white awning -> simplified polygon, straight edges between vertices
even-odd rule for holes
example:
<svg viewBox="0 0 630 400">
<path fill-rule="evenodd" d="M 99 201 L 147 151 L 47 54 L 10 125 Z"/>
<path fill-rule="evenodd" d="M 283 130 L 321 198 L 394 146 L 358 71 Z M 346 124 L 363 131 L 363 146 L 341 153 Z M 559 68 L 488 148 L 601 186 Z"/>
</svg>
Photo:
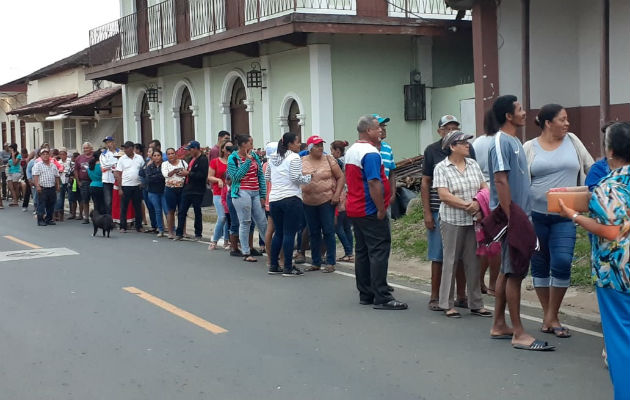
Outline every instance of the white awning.
<svg viewBox="0 0 630 400">
<path fill-rule="evenodd" d="M 71 112 L 66 112 L 66 113 L 49 116 L 45 118 L 45 121 L 53 121 L 60 120 L 68 118 L 68 116 L 70 113 Z"/>
</svg>

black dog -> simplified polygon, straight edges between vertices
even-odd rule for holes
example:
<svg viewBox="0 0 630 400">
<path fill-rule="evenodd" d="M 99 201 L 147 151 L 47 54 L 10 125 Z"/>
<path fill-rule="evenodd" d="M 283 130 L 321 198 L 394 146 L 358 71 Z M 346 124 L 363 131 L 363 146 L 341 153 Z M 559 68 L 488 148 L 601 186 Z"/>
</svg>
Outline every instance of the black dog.
<svg viewBox="0 0 630 400">
<path fill-rule="evenodd" d="M 96 210 L 90 211 L 90 216 L 92 219 L 94 229 L 93 236 L 95 236 L 99 228 L 101 228 L 103 232 L 103 236 L 104 238 L 106 233 L 108 238 L 110 237 L 110 231 L 114 228 L 114 224 L 112 216 L 108 214 L 101 214 Z"/>
</svg>

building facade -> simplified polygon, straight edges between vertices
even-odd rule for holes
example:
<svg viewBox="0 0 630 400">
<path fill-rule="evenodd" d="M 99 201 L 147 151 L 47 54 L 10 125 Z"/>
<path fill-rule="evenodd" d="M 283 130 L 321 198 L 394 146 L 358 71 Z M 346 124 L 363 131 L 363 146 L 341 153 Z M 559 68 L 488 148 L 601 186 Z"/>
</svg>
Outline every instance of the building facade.
<svg viewBox="0 0 630 400">
<path fill-rule="evenodd" d="M 252 134 L 257 148 L 291 130 L 300 133 L 303 141 L 312 134 L 322 135 L 328 142 L 337 139 L 352 141 L 356 138 L 356 121 L 362 114 L 377 113 L 390 117 L 389 138 L 398 159 L 415 156 L 434 140 L 437 121 L 442 114 L 453 114 L 463 118 L 471 131 L 475 129 L 472 41 L 470 16 L 456 22 L 454 13 L 441 1 L 327 0 L 323 1 L 239 0 L 169 0 L 161 2 L 121 0 L 121 19 L 91 30 L 89 79 L 106 79 L 123 84 L 125 139 L 146 142 L 151 138 L 158 138 L 167 146 L 176 147 L 195 139 L 206 145 L 214 144 L 219 130 Z"/>
</svg>

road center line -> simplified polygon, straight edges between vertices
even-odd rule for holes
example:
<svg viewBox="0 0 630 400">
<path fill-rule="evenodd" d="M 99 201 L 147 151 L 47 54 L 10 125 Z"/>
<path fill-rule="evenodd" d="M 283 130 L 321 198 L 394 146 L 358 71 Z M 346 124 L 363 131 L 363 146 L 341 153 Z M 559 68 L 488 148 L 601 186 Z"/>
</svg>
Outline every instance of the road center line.
<svg viewBox="0 0 630 400">
<path fill-rule="evenodd" d="M 139 289 L 134 287 L 124 287 L 123 290 L 135 295 L 171 313 L 215 334 L 227 333 L 227 330 L 217 325 L 211 323 L 174 305 L 167 302 Z"/>
<path fill-rule="evenodd" d="M 3 237 L 5 238 L 19 244 L 35 249 L 41 249 L 42 247 L 23 240 L 17 238 L 13 236 L 7 235 Z"/>
<path fill-rule="evenodd" d="M 603 334 L 599 332 L 594 331 L 578 327 L 566 324 L 562 325 L 574 331 L 582 333 L 588 335 L 596 337 L 603 338 Z M 422 294 L 428 296 L 432 294 L 427 291 L 413 288 L 397 284 L 390 283 L 390 286 L 403 290 L 409 291 Z M 541 323 L 543 322 L 541 318 L 530 316 L 522 313 L 520 318 L 536 322 Z M 335 273 L 341 275 L 353 278 L 355 278 L 355 275 L 350 273 L 339 271 L 335 271 Z M 488 309 L 494 311 L 494 307 L 490 306 L 484 306 Z M 506 309 L 506 315 L 509 315 L 509 313 Z"/>
</svg>

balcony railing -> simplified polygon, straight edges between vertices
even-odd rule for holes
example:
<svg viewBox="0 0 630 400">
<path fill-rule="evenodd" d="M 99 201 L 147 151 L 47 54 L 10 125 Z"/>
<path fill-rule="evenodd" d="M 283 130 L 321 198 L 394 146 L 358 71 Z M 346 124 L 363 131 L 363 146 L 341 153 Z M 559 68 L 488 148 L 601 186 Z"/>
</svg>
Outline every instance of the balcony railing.
<svg viewBox="0 0 630 400">
<path fill-rule="evenodd" d="M 99 65 L 137 55 L 137 54 L 169 47 L 181 42 L 214 34 L 226 30 L 226 17 L 225 2 L 234 0 L 167 0 L 153 6 L 91 30 L 89 34 L 90 38 L 89 59 L 91 65 Z"/>
<path fill-rule="evenodd" d="M 333 14 L 356 15 L 356 2 L 361 0 L 245 0 L 245 19 L 246 25 L 292 13 L 314 13 Z"/>
<path fill-rule="evenodd" d="M 440 19 L 454 19 L 458 12 L 446 6 L 444 0 L 388 0 L 388 13 L 390 17 L 411 18 Z M 466 13 L 465 19 L 470 19 L 472 14 L 468 10 Z"/>
<path fill-rule="evenodd" d="M 94 29 L 90 30 L 89 35 L 90 44 L 89 55 L 89 61 L 91 65 L 96 65 L 133 56 L 138 53 L 137 40 L 137 18 L 136 14 L 132 14 Z"/>
<path fill-rule="evenodd" d="M 175 27 L 175 9 L 173 0 L 168 0 L 157 4 L 148 8 L 148 15 L 149 51 L 151 51 L 175 45 L 177 41 Z"/>
</svg>

